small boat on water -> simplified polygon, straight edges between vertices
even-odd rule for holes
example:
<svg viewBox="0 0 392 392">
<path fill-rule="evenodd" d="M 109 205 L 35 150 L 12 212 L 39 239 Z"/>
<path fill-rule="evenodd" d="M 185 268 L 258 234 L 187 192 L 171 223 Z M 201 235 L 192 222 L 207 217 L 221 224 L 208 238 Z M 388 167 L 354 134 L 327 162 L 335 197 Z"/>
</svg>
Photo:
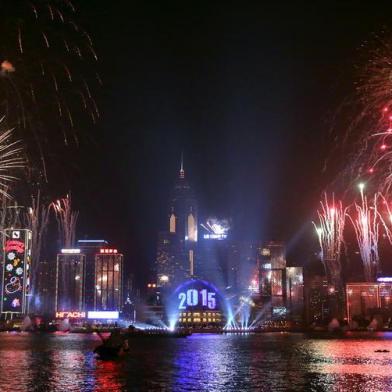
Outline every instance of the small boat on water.
<svg viewBox="0 0 392 392">
<path fill-rule="evenodd" d="M 104 343 L 94 349 L 94 353 L 97 354 L 99 359 L 104 360 L 111 360 L 115 359 L 119 357 L 122 350 L 122 347 L 113 347 L 107 346 Z"/>
<path fill-rule="evenodd" d="M 108 338 L 104 338 L 99 332 L 97 332 L 98 336 L 102 339 L 102 343 L 94 349 L 94 353 L 97 354 L 99 359 L 104 360 L 112 360 L 117 358 L 123 355 L 129 351 L 128 341 L 127 337 L 121 334 L 119 330 L 114 330 Z"/>
</svg>

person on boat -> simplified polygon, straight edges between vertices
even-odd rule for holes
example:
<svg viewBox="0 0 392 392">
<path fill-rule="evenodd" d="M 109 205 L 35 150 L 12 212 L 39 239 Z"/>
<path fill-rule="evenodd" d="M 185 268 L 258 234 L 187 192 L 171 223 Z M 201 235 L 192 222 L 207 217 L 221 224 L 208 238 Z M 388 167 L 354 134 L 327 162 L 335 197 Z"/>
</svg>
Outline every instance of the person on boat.
<svg viewBox="0 0 392 392">
<path fill-rule="evenodd" d="M 106 347 L 110 347 L 112 348 L 119 349 L 123 346 L 124 342 L 124 339 L 121 334 L 119 330 L 114 330 L 109 337 L 110 338 L 105 339 L 104 343 Z"/>
<path fill-rule="evenodd" d="M 128 340 L 121 334 L 119 330 L 114 330 L 108 338 L 104 339 L 100 333 L 99 335 L 102 340 L 102 344 L 94 349 L 95 354 L 96 353 L 101 357 L 115 357 L 120 355 L 125 352 L 129 351 Z"/>
</svg>

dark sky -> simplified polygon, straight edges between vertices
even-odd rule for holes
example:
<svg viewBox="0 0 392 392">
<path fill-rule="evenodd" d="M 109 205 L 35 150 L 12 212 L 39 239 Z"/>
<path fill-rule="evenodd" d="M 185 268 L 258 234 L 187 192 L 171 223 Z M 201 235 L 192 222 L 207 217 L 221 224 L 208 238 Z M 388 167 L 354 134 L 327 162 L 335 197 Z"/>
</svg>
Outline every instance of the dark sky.
<svg viewBox="0 0 392 392">
<path fill-rule="evenodd" d="M 103 121 L 92 131 L 95 145 L 83 150 L 80 176 L 72 189 L 81 212 L 79 232 L 106 238 L 124 250 L 129 268 L 144 279 L 155 254 L 157 231 L 164 228 L 168 196 L 179 167 L 180 153 L 184 150 L 186 174 L 194 186 L 199 197 L 201 213 L 233 217 L 235 235 L 239 238 L 268 239 L 284 239 L 293 248 L 312 239 L 309 223 L 318 201 L 320 192 L 333 174 L 320 172 L 332 144 L 328 137 L 331 114 L 352 89 L 354 65 L 360 60 L 359 48 L 362 42 L 391 22 L 392 6 L 386 2 L 333 1 L 323 2 L 228 2 L 206 1 L 192 2 L 102 1 L 82 0 L 78 6 L 82 23 L 92 35 L 100 58 L 99 68 L 105 86 L 98 97 L 103 115 Z M 300 252 L 294 252 L 295 257 L 306 258 L 309 251 L 303 245 Z"/>
</svg>

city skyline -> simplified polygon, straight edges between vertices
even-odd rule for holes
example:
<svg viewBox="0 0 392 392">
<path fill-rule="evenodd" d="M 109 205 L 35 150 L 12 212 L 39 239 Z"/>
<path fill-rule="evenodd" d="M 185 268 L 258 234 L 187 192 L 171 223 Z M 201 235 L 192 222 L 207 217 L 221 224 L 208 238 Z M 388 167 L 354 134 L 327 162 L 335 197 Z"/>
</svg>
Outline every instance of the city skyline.
<svg viewBox="0 0 392 392">
<path fill-rule="evenodd" d="M 95 39 L 101 60 L 98 64 L 105 78 L 105 96 L 100 98 L 107 111 L 94 131 L 102 147 L 96 158 L 91 157 L 80 163 L 81 176 L 74 186 L 80 190 L 74 201 L 85 208 L 80 218 L 79 234 L 101 235 L 118 244 L 130 258 L 137 273 L 145 277 L 153 260 L 156 234 L 165 222 L 161 212 L 165 207 L 181 154 L 184 150 L 185 164 L 204 209 L 235 218 L 236 228 L 244 237 L 285 239 L 295 255 L 302 255 L 315 238 L 311 224 L 323 188 L 330 183 L 340 167 L 341 157 L 328 161 L 327 172 L 323 172 L 325 160 L 334 144 L 329 137 L 329 130 L 335 125 L 333 119 L 337 109 L 353 88 L 355 67 L 366 56 L 358 48 L 385 24 L 389 18 L 382 7 L 355 6 L 354 2 L 319 5 L 311 8 L 287 3 L 283 10 L 277 5 L 236 8 L 233 4 L 222 8 L 212 5 L 206 14 L 202 5 L 196 6 L 190 16 L 185 7 L 174 4 L 170 7 L 118 4 L 92 8 L 88 1 L 80 6 L 80 12 Z M 94 202 L 89 201 L 90 189 L 98 195 Z M 118 9 L 130 10 L 119 16 Z M 85 185 L 82 178 L 90 178 Z M 105 190 L 98 185 L 105 182 Z"/>
<path fill-rule="evenodd" d="M 207 391 L 390 391 L 392 384 L 392 17 L 392 1 L 333 0 L 326 2 L 282 1 L 278 2 L 41 0 L 0 0 L 0 391 Z"/>
<path fill-rule="evenodd" d="M 247 5 L 237 14 L 234 4 L 223 8 L 212 6 L 210 14 L 204 14 L 202 6 L 194 8 L 195 22 L 183 7 L 174 4 L 172 8 L 137 6 L 128 16 L 144 22 L 140 25 L 131 23 L 116 12 L 127 4 L 91 7 L 88 1 L 78 5 L 79 17 L 93 37 L 99 60 L 95 66 L 104 78 L 105 94 L 98 90 L 96 100 L 103 109 L 101 121 L 82 130 L 79 149 L 64 149 L 64 157 L 74 156 L 63 180 L 39 184 L 45 191 L 43 199 L 62 197 L 71 189 L 76 210 L 81 211 L 77 232 L 78 238 L 106 238 L 127 253 L 126 267 L 146 281 L 154 261 L 157 233 L 164 225 L 163 210 L 169 197 L 171 182 L 179 164 L 180 154 L 184 152 L 185 164 L 204 211 L 211 215 L 231 217 L 235 222 L 233 230 L 239 238 L 258 240 L 277 239 L 287 241 L 289 259 L 308 259 L 318 240 L 311 224 L 318 206 L 320 194 L 333 180 L 340 169 L 344 155 L 334 143 L 333 127 L 341 125 L 334 118 L 338 108 L 355 87 L 356 67 L 366 61 L 367 49 L 359 49 L 389 17 L 380 8 L 337 3 L 313 8 L 290 5 L 282 12 L 279 5 L 257 6 L 251 14 Z M 169 32 L 170 38 L 149 27 L 154 25 Z M 298 35 L 287 40 L 290 29 L 295 27 Z M 115 70 L 121 71 L 128 82 L 124 83 Z M 128 43 L 133 45 L 132 55 L 127 51 Z M 199 27 L 206 34 L 194 35 Z M 345 30 L 345 40 L 336 39 Z M 186 20 L 193 20 L 192 28 L 187 25 Z M 224 50 L 226 41 L 232 51 Z M 298 15 L 299 25 L 291 15 Z M 253 61 L 242 61 L 242 56 Z"/>
</svg>

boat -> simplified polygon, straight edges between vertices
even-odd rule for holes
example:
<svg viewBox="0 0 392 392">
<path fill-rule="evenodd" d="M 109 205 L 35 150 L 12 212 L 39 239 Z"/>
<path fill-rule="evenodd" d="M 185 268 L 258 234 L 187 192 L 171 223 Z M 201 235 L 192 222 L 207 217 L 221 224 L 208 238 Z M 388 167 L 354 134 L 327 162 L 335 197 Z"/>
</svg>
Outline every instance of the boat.
<svg viewBox="0 0 392 392">
<path fill-rule="evenodd" d="M 106 360 L 112 360 L 117 358 L 129 351 L 128 340 L 119 330 L 114 330 L 111 334 L 109 338 L 104 338 L 98 330 L 97 333 L 101 339 L 102 343 L 94 349 L 94 353 L 97 354 L 99 359 Z"/>
<path fill-rule="evenodd" d="M 94 353 L 98 355 L 98 358 L 102 360 L 112 360 L 118 358 L 122 353 L 122 347 L 113 347 L 109 346 L 104 343 L 94 349 Z"/>
</svg>

